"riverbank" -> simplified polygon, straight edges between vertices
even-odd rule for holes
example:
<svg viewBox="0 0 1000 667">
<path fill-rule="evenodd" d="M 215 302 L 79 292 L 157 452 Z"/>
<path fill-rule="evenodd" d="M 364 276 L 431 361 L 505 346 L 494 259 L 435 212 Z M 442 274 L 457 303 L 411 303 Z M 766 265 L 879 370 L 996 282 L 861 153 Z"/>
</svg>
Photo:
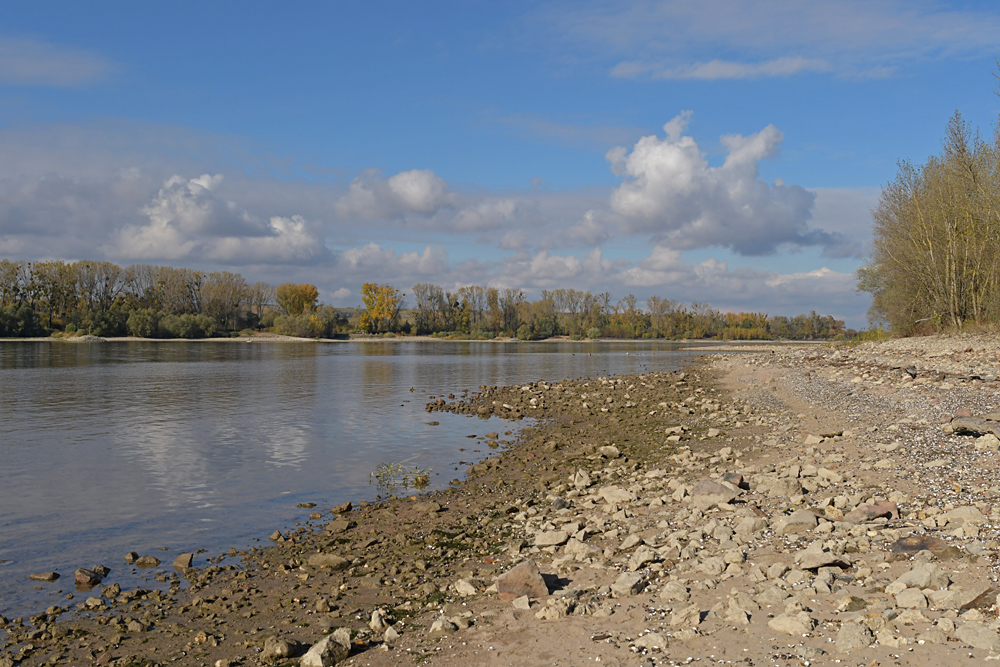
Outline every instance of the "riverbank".
<svg viewBox="0 0 1000 667">
<path fill-rule="evenodd" d="M 993 422 L 969 420 L 999 410 L 995 371 L 1000 345 L 988 337 L 953 337 L 835 348 L 771 346 L 708 359 L 689 371 L 487 389 L 465 400 L 429 403 L 427 410 L 509 418 L 543 417 L 513 445 L 470 469 L 468 479 L 440 493 L 355 508 L 304 508 L 301 522 L 271 534 L 273 546 L 209 558 L 201 554 L 152 569 L 165 591 L 117 591 L 112 578 L 35 618 L 12 624 L 5 652 L 23 664 L 281 664 L 339 628 L 324 645 L 330 657 L 351 652 L 346 664 L 518 665 L 583 664 L 642 665 L 703 661 L 754 664 L 914 664 L 948 664 L 1000 654 L 996 609 L 1000 511 L 996 464 L 1000 439 L 963 434 L 963 425 L 984 429 Z"/>
</svg>

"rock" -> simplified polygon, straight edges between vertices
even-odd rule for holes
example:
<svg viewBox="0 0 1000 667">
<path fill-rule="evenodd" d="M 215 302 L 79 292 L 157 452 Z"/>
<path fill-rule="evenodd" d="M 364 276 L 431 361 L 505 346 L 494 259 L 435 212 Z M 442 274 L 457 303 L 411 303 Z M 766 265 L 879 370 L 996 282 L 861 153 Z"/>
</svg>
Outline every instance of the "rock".
<svg viewBox="0 0 1000 667">
<path fill-rule="evenodd" d="M 301 646 L 298 642 L 273 636 L 268 636 L 265 641 L 261 656 L 264 660 L 275 660 L 289 658 L 297 655 L 300 650 Z"/>
<path fill-rule="evenodd" d="M 331 508 L 331 512 L 334 514 L 344 514 L 352 511 L 353 507 L 352 502 L 349 501 L 344 503 L 337 505 Z"/>
<path fill-rule="evenodd" d="M 922 609 L 927 608 L 928 604 L 926 597 L 920 589 L 916 588 L 908 588 L 895 595 L 896 606 L 905 609 Z"/>
<path fill-rule="evenodd" d="M 352 527 L 352 522 L 346 518 L 338 518 L 328 524 L 325 529 L 328 534 L 337 534 L 344 533 Z"/>
<path fill-rule="evenodd" d="M 1000 653 L 1000 636 L 983 623 L 976 621 L 969 621 L 958 627 L 955 633 L 955 637 L 959 640 L 975 648 L 986 650 L 993 654 Z"/>
<path fill-rule="evenodd" d="M 574 476 L 572 481 L 575 488 L 581 490 L 589 487 L 592 483 L 589 474 L 583 470 L 578 470 Z"/>
<path fill-rule="evenodd" d="M 535 598 L 542 598 L 548 595 L 548 589 L 536 563 L 532 560 L 525 560 L 507 572 L 499 576 L 496 582 L 497 591 L 501 600 L 511 600 L 523 596 Z"/>
<path fill-rule="evenodd" d="M 527 595 L 516 598 L 512 602 L 512 606 L 516 609 L 526 610 L 530 609 L 530 600 Z"/>
<path fill-rule="evenodd" d="M 784 613 L 775 617 L 768 622 L 768 625 L 772 630 L 793 636 L 800 636 L 805 635 L 812 631 L 815 625 L 815 621 L 805 610 L 797 613 Z"/>
<path fill-rule="evenodd" d="M 988 421 L 974 417 L 957 417 L 950 423 L 953 432 L 959 435 L 983 435 L 990 433 L 1000 437 L 1000 424 L 992 421 Z"/>
<path fill-rule="evenodd" d="M 858 622 L 849 622 L 843 624 L 837 635 L 836 642 L 837 650 L 841 652 L 848 652 L 869 647 L 875 640 L 874 634 L 865 624 Z"/>
<path fill-rule="evenodd" d="M 443 511 L 444 509 L 440 504 L 434 501 L 427 501 L 425 502 L 417 502 L 412 505 L 412 508 L 417 512 L 430 515 L 435 515 Z"/>
<path fill-rule="evenodd" d="M 939 520 L 943 518 L 946 522 L 948 526 L 957 525 L 963 525 L 966 523 L 983 524 L 987 521 L 986 517 L 975 507 L 961 507 L 948 512 L 940 516 Z"/>
<path fill-rule="evenodd" d="M 926 550 L 930 551 L 940 560 L 950 560 L 962 557 L 962 551 L 958 548 L 939 538 L 925 535 L 923 536 L 910 536 L 899 539 L 890 546 L 890 551 L 895 554 L 909 555 Z"/>
<path fill-rule="evenodd" d="M 748 536 L 764 530 L 767 528 L 768 524 L 767 520 L 760 517 L 746 517 L 736 526 L 735 531 L 736 534 L 742 536 Z"/>
<path fill-rule="evenodd" d="M 372 612 L 369 627 L 373 632 L 382 632 L 388 627 L 388 623 L 386 621 L 385 613 L 382 609 L 377 609 Z"/>
<path fill-rule="evenodd" d="M 818 519 L 815 513 L 808 510 L 797 510 L 789 515 L 781 517 L 773 523 L 773 527 L 776 533 L 781 534 L 787 534 L 804 532 L 812 529 L 816 527 L 818 523 Z"/>
<path fill-rule="evenodd" d="M 737 493 L 728 487 L 718 482 L 711 480 L 702 480 L 696 484 L 690 492 L 692 505 L 700 510 L 704 510 L 717 505 L 725 505 L 730 503 L 737 497 Z"/>
<path fill-rule="evenodd" d="M 654 632 L 651 632 L 640 637 L 635 641 L 635 645 L 644 648 L 665 648 L 668 646 L 668 642 L 666 638 L 658 633 Z"/>
<path fill-rule="evenodd" d="M 463 597 L 467 597 L 475 595 L 478 593 L 478 589 L 473 579 L 463 578 L 465 579 L 459 579 L 455 584 L 455 588 L 456 592 Z"/>
<path fill-rule="evenodd" d="M 614 459 L 620 457 L 620 451 L 616 446 L 610 445 L 598 448 L 597 453 L 605 458 Z"/>
<path fill-rule="evenodd" d="M 383 641 L 387 644 L 391 644 L 397 640 L 400 636 L 400 634 L 395 628 L 390 626 L 386 630 L 383 636 Z"/>
<path fill-rule="evenodd" d="M 308 562 L 310 566 L 322 569 L 329 568 L 335 571 L 344 570 L 349 566 L 350 562 L 344 558 L 334 554 L 322 553 L 318 553 L 310 556 Z"/>
<path fill-rule="evenodd" d="M 817 543 L 818 548 L 808 548 L 796 554 L 795 560 L 803 570 L 816 570 L 822 567 L 834 567 L 845 568 L 850 567 L 851 563 L 846 556 L 840 556 L 827 549 L 821 549 L 821 543 Z"/>
<path fill-rule="evenodd" d="M 689 605 L 673 611 L 669 619 L 669 624 L 674 627 L 687 627 L 685 628 L 697 627 L 701 622 L 701 613 L 700 608 L 696 605 Z"/>
<path fill-rule="evenodd" d="M 300 667 L 330 667 L 345 660 L 349 656 L 350 650 L 349 646 L 345 646 L 340 643 L 331 635 L 324 638 L 312 646 L 302 657 L 299 662 Z"/>
<path fill-rule="evenodd" d="M 608 504 L 628 503 L 636 500 L 635 494 L 625 489 L 615 486 L 604 487 L 599 490 L 599 494 Z"/>
<path fill-rule="evenodd" d="M 803 489 L 800 483 L 797 479 L 789 477 L 779 478 L 767 487 L 767 497 L 790 497 L 803 494 Z"/>
<path fill-rule="evenodd" d="M 882 501 L 871 505 L 863 505 L 845 514 L 844 520 L 856 523 L 873 520 L 873 519 L 883 517 L 891 519 L 899 519 L 898 505 L 894 502 Z"/>
<path fill-rule="evenodd" d="M 132 564 L 140 558 L 136 552 L 129 552 L 123 557 L 127 564 Z"/>
<path fill-rule="evenodd" d="M 431 624 L 429 631 L 430 634 L 453 632 L 458 630 L 458 626 L 447 619 L 437 619 Z"/>
<path fill-rule="evenodd" d="M 675 601 L 684 602 L 690 599 L 690 594 L 687 588 L 681 583 L 677 581 L 671 581 L 664 585 L 659 594 L 659 598 L 664 601 Z"/>
<path fill-rule="evenodd" d="M 178 556 L 173 563 L 174 568 L 182 571 L 192 567 L 194 555 L 193 553 L 185 553 Z"/>
<path fill-rule="evenodd" d="M 557 546 L 561 546 L 567 542 L 570 536 L 565 531 L 550 531 L 546 532 L 543 532 L 536 535 L 534 544 L 538 547 Z"/>
<path fill-rule="evenodd" d="M 899 577 L 895 582 L 910 587 L 922 589 L 928 588 L 945 589 L 950 583 L 950 578 L 938 565 L 931 563 L 921 563 Z"/>
<path fill-rule="evenodd" d="M 644 588 L 645 584 L 644 578 L 639 573 L 623 573 L 613 582 L 610 588 L 613 597 L 625 597 L 637 594 Z"/>
<path fill-rule="evenodd" d="M 36 581 L 43 582 L 53 582 L 59 579 L 60 577 L 59 573 L 55 572 L 43 572 L 41 573 L 37 573 L 29 574 L 29 579 Z"/>
<path fill-rule="evenodd" d="M 135 565 L 141 568 L 147 569 L 157 567 L 161 564 L 161 561 L 157 558 L 153 556 L 142 556 L 135 561 Z"/>
<path fill-rule="evenodd" d="M 658 556 L 654 550 L 648 546 L 643 545 L 634 552 L 629 562 L 629 569 L 635 571 L 641 568 L 648 563 L 658 560 Z"/>
<path fill-rule="evenodd" d="M 99 574 L 91 570 L 82 568 L 75 570 L 75 579 L 76 583 L 82 586 L 95 586 L 101 583 L 102 579 Z"/>
</svg>

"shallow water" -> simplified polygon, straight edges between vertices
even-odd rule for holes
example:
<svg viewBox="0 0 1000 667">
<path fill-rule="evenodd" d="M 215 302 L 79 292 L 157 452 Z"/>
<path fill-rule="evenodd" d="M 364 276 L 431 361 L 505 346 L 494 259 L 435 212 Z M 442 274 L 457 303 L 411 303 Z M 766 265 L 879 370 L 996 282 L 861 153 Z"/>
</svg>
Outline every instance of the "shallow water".
<svg viewBox="0 0 1000 667">
<path fill-rule="evenodd" d="M 113 569 L 108 580 L 129 589 L 153 573 L 134 570 L 121 559 L 129 551 L 158 556 L 168 567 L 177 553 L 206 549 L 209 557 L 233 546 L 243 548 L 309 514 L 295 503 L 316 502 L 319 510 L 347 500 L 372 500 L 377 493 L 368 476 L 381 462 L 406 460 L 432 471 L 432 488 L 440 488 L 490 451 L 482 441 L 465 437 L 495 431 L 515 437 L 517 424 L 424 411 L 425 403 L 439 395 L 490 385 L 675 369 L 689 363 L 694 356 L 672 343 L 568 343 L 364 342 L 321 344 L 109 342 L 92 344 L 0 342 L 0 613 L 9 617 L 34 613 L 73 592 L 72 570 L 100 563 Z M 51 569 L 64 575 L 56 584 L 36 584 L 26 575 Z"/>
</svg>

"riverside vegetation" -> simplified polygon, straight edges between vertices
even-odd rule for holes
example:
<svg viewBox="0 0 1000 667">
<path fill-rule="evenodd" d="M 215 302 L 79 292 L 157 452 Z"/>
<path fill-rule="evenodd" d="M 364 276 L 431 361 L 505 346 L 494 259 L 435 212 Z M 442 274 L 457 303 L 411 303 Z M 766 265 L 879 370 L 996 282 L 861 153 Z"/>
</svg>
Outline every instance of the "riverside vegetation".
<svg viewBox="0 0 1000 667">
<path fill-rule="evenodd" d="M 1000 349 L 991 337 L 963 335 L 882 341 L 850 346 L 775 347 L 710 357 L 684 372 L 642 374 L 482 388 L 465 399 L 427 403 L 427 411 L 538 420 L 513 440 L 497 432 L 477 436 L 496 451 L 444 491 L 372 504 L 303 505 L 301 522 L 270 534 L 273 545 L 217 555 L 172 554 L 174 568 L 128 553 L 126 562 L 150 566 L 150 586 L 126 592 L 114 583 L 114 564 L 77 571 L 81 592 L 29 619 L 0 620 L 8 630 L 0 665 L 85 664 L 112 665 L 388 665 L 601 664 L 633 666 L 691 664 L 955 664 L 1000 656 L 997 573 L 1000 554 L 1000 487 L 996 486 L 1000 399 L 995 367 Z"/>
<path fill-rule="evenodd" d="M 646 300 L 644 308 L 632 294 L 614 302 L 609 293 L 596 294 L 569 289 L 543 290 L 538 301 L 528 301 L 521 289 L 465 286 L 452 293 L 427 283 L 413 286 L 413 308 L 406 308 L 406 295 L 390 284 L 366 283 L 361 288 L 362 308 L 338 309 L 318 303 L 319 291 L 314 285 L 286 283 L 276 287 L 264 282 L 248 283 L 241 275 L 228 272 L 204 272 L 161 266 L 137 265 L 121 267 L 109 262 L 15 262 L 0 259 L 0 337 L 31 337 L 49 335 L 136 336 L 146 338 L 202 338 L 244 334 L 259 330 L 308 338 L 326 338 L 353 333 L 436 336 L 483 339 L 503 336 L 531 340 L 563 335 L 575 338 L 624 338 L 815 339 L 851 337 L 855 333 L 831 316 L 821 316 L 814 312 L 789 318 L 758 313 L 723 313 L 699 302 L 688 306 L 655 296 Z"/>
</svg>

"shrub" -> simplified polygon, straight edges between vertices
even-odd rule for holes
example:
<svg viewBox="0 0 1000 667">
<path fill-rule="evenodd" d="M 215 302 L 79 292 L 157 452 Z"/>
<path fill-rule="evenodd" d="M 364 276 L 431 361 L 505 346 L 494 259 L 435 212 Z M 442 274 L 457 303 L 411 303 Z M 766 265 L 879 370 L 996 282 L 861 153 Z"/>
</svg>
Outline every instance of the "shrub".
<svg viewBox="0 0 1000 667">
<path fill-rule="evenodd" d="M 602 333 L 600 328 L 596 327 L 592 327 L 587 330 L 587 338 L 592 339 L 596 339 L 600 338 Z"/>
</svg>

